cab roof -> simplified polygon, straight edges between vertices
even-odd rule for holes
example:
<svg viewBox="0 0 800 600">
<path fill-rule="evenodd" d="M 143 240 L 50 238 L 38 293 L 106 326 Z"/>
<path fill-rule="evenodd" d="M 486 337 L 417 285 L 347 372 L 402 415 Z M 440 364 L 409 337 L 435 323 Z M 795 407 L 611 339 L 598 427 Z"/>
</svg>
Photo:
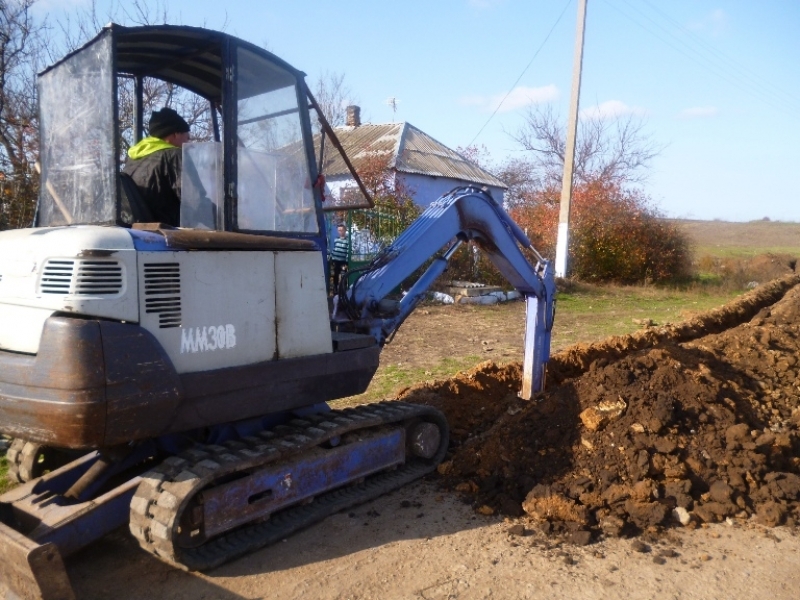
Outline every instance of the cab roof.
<svg viewBox="0 0 800 600">
<path fill-rule="evenodd" d="M 275 55 L 255 45 L 225 33 L 197 27 L 168 25 L 129 27 L 110 23 L 93 39 L 41 73 L 43 74 L 90 46 L 101 37 L 111 33 L 114 39 L 115 69 L 118 74 L 157 78 L 180 86 L 200 96 L 217 103 L 221 101 L 225 70 L 225 58 L 226 48 L 234 45 L 245 48 L 271 61 L 301 78 L 305 75 Z M 262 93 L 270 90 L 253 90 L 253 93 Z"/>
</svg>

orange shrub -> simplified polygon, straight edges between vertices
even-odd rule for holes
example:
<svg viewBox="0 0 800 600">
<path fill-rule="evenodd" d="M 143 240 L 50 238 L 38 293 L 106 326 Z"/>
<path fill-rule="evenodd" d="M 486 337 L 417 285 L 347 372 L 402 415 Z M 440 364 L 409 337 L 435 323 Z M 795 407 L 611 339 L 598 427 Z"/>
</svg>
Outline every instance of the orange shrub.
<svg viewBox="0 0 800 600">
<path fill-rule="evenodd" d="M 662 219 L 660 214 L 650 206 L 649 199 L 637 190 L 626 189 L 613 182 L 599 180 L 575 186 L 571 208 L 568 267 L 568 275 L 584 281 L 612 281 L 621 283 L 663 282 L 687 277 L 690 267 L 689 242 L 676 227 Z M 511 211 L 512 216 L 528 234 L 534 246 L 544 256 L 554 259 L 558 225 L 560 192 L 556 189 L 550 188 L 528 196 L 527 201 Z"/>
</svg>

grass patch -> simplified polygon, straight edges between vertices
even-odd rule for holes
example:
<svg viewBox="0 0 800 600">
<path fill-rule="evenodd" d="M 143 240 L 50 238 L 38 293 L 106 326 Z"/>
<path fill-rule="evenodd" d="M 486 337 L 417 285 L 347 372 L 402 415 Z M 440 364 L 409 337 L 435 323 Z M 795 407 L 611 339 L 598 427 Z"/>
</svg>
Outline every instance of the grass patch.
<svg viewBox="0 0 800 600">
<path fill-rule="evenodd" d="M 8 478 L 8 465 L 4 450 L 2 457 L 0 457 L 0 494 L 4 493 L 12 487 L 12 486 Z"/>
<path fill-rule="evenodd" d="M 359 396 L 335 401 L 331 405 L 341 407 L 356 404 L 380 401 L 389 398 L 395 397 L 399 391 L 414 384 L 433 380 L 450 378 L 457 373 L 471 368 L 484 359 L 477 355 L 467 355 L 462 357 L 446 358 L 435 365 L 423 368 L 395 364 L 381 365 L 373 378 L 367 391 Z"/>
<path fill-rule="evenodd" d="M 559 293 L 557 301 L 557 311 L 551 346 L 553 351 L 581 342 L 586 343 L 600 340 L 610 336 L 629 334 L 651 322 L 655 325 L 681 322 L 697 314 L 725 304 L 743 292 L 713 287 L 694 287 L 687 290 L 680 290 L 649 287 L 591 286 L 581 285 L 572 291 Z"/>
<path fill-rule="evenodd" d="M 672 222 L 689 238 L 696 258 L 707 255 L 718 258 L 730 258 L 739 259 L 750 258 L 764 254 L 777 254 L 800 255 L 800 223 L 772 221 L 731 222 L 719 221 L 677 220 Z"/>
</svg>

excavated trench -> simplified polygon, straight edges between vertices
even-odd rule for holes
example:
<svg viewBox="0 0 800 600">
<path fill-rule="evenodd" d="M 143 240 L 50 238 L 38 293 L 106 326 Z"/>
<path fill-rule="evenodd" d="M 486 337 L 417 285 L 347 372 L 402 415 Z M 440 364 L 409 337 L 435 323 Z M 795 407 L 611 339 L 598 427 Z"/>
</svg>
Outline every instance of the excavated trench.
<svg viewBox="0 0 800 600">
<path fill-rule="evenodd" d="M 582 539 L 652 532 L 680 523 L 690 526 L 730 519 L 750 519 L 768 526 L 800 524 L 800 276 L 790 275 L 759 287 L 730 304 L 680 324 L 654 327 L 594 344 L 574 346 L 554 355 L 548 367 L 548 388 L 531 402 L 519 400 L 520 364 L 501 366 L 489 361 L 451 379 L 408 388 L 400 399 L 433 405 L 444 411 L 452 427 L 451 452 L 439 469 L 443 484 L 461 493 L 479 512 L 534 517 L 545 530 Z"/>
</svg>

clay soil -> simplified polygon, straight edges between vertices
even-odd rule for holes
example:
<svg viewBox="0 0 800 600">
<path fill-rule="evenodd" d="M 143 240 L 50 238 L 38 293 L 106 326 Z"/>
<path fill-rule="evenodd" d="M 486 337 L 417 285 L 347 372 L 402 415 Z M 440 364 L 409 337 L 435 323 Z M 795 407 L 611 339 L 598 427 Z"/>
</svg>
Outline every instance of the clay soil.
<svg viewBox="0 0 800 600">
<path fill-rule="evenodd" d="M 204 575 L 180 572 L 139 551 L 124 532 L 115 533 L 67 562 L 80 598 L 254 598 L 797 598 L 800 556 L 800 368 L 800 277 L 791 275 L 760 286 L 729 305 L 679 324 L 648 328 L 631 335 L 563 349 L 550 360 L 547 389 L 532 402 L 519 400 L 520 366 L 488 360 L 448 381 L 435 381 L 403 390 L 399 399 L 435 405 L 446 414 L 453 430 L 450 452 L 436 475 L 350 512 L 333 517 L 288 540 Z M 426 343 L 444 349 L 451 340 L 487 338 L 469 320 L 461 330 L 449 326 Z M 419 350 L 419 340 L 435 310 L 409 321 L 408 340 Z"/>
<path fill-rule="evenodd" d="M 446 413 L 453 429 L 453 454 L 439 469 L 449 486 L 471 496 L 481 512 L 497 511 L 515 518 L 527 514 L 576 540 L 654 532 L 682 519 L 685 525 L 720 522 L 728 518 L 752 519 L 761 524 L 794 526 L 800 517 L 800 423 L 798 361 L 800 346 L 800 290 L 794 275 L 760 287 L 731 304 L 678 325 L 650 329 L 590 345 L 577 345 L 554 355 L 549 366 L 550 386 L 533 402 L 522 402 L 514 396 L 520 380 L 519 365 L 498 366 L 490 361 L 451 380 L 407 390 L 402 399 L 436 405 Z"/>
</svg>

